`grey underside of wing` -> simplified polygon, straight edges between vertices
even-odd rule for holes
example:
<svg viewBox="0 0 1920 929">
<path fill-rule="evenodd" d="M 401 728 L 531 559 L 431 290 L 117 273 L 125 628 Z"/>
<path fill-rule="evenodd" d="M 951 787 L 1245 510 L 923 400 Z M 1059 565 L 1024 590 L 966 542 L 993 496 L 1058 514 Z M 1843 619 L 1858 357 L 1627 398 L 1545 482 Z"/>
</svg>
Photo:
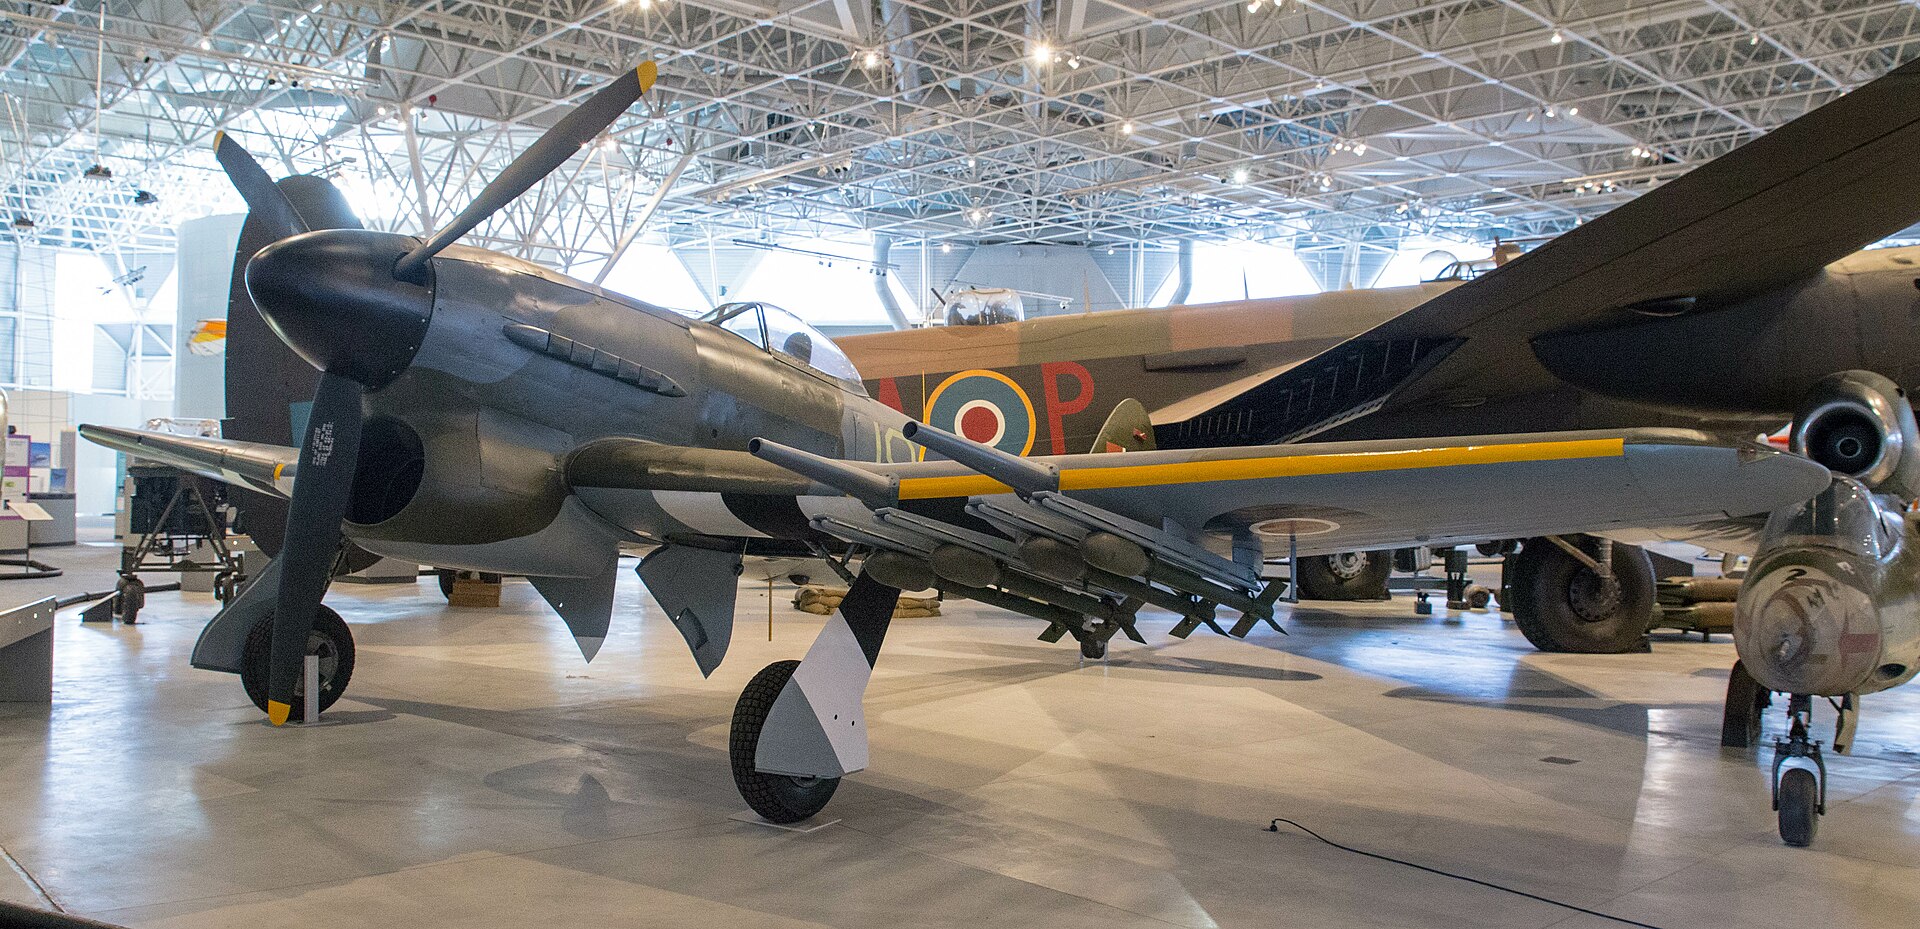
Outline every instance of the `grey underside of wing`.
<svg viewBox="0 0 1920 929">
<path fill-rule="evenodd" d="M 1620 455 L 1197 483 L 1075 492 L 1076 498 L 1147 523 L 1169 517 L 1204 535 L 1215 551 L 1228 552 L 1234 539 L 1256 542 L 1272 557 L 1283 557 L 1293 543 L 1306 555 L 1407 545 L 1411 542 L 1451 544 L 1565 533 L 1680 526 L 1767 511 L 1812 496 L 1828 479 L 1825 469 L 1789 455 L 1700 445 L 1628 445 Z"/>
<path fill-rule="evenodd" d="M 82 424 L 79 431 L 88 440 L 138 458 L 173 466 L 197 475 L 249 488 L 263 493 L 286 496 L 282 487 L 288 486 L 300 451 L 291 447 Z"/>
<path fill-rule="evenodd" d="M 1283 441 L 1324 432 L 1359 415 L 1548 391 L 1560 383 L 1534 359 L 1528 344 L 1541 335 L 1606 324 L 1643 302 L 1692 297 L 1704 307 L 1810 278 L 1834 262 L 1920 221 L 1920 171 L 1914 171 L 1914 152 L 1920 151 L 1920 61 L 1915 61 L 1607 213 L 1474 281 L 1449 291 L 1209 411 L 1264 419 L 1248 438 L 1259 441 Z M 1343 403 L 1316 401 L 1331 387 L 1366 382 L 1368 376 L 1383 382 Z M 1429 358 L 1426 366 L 1406 366 L 1398 379 L 1378 375 L 1396 354 Z M 1510 420 L 1485 431 L 1544 427 Z"/>
</svg>

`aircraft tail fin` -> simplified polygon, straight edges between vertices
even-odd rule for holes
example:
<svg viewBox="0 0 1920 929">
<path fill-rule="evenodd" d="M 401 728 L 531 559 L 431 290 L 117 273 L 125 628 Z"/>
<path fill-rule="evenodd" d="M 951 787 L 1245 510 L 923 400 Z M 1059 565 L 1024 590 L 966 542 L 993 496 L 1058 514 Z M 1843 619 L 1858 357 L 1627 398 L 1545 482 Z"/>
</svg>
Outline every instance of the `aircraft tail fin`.
<svg viewBox="0 0 1920 929">
<path fill-rule="evenodd" d="M 1147 409 L 1138 399 L 1128 398 L 1117 404 L 1093 442 L 1089 453 L 1135 452 L 1156 450 L 1154 431 Z"/>
</svg>

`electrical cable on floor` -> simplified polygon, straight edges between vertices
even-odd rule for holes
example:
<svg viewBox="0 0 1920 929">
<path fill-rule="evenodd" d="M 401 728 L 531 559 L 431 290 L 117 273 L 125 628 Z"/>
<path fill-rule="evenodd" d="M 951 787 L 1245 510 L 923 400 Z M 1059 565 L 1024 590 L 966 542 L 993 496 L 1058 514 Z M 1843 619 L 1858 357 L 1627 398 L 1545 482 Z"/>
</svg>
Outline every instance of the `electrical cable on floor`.
<svg viewBox="0 0 1920 929">
<path fill-rule="evenodd" d="M 1266 831 L 1279 832 L 1279 823 L 1287 823 L 1326 845 L 1347 852 L 1486 887 L 1587 915 L 1642 929 L 1663 929 L 1655 925 L 1605 913 L 1483 880 L 1393 857 L 1347 846 L 1330 840 L 1296 821 L 1282 817 L 1273 819 Z"/>
</svg>

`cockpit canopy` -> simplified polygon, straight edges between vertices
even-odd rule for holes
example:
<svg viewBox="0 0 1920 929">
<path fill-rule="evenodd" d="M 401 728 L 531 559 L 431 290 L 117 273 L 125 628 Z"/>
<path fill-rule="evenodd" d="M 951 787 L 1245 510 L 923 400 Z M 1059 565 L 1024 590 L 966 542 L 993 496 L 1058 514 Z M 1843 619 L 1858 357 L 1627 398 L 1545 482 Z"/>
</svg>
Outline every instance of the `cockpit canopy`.
<svg viewBox="0 0 1920 929">
<path fill-rule="evenodd" d="M 1903 523 L 1899 513 L 1880 504 L 1865 486 L 1850 478 L 1837 477 L 1827 490 L 1800 504 L 1774 511 L 1767 520 L 1757 551 L 1764 552 L 1786 547 L 1815 546 L 1833 548 L 1874 560 L 1886 560 L 1897 552 L 1902 541 Z"/>
<path fill-rule="evenodd" d="M 1447 265 L 1437 274 L 1428 280 L 1429 283 L 1442 282 L 1462 282 L 1474 280 L 1494 270 L 1497 266 L 1496 261 L 1490 259 L 1478 261 L 1455 261 Z"/>
<path fill-rule="evenodd" d="M 1023 300 L 1017 291 L 1006 289 L 988 289 L 977 288 L 960 291 L 947 297 L 943 308 L 944 324 L 950 326 L 981 326 L 1020 321 L 1025 318 Z"/>
<path fill-rule="evenodd" d="M 830 339 L 788 311 L 771 304 L 760 302 L 738 302 L 720 305 L 702 318 L 784 359 L 846 383 L 860 390 L 861 378 L 853 363 Z"/>
</svg>

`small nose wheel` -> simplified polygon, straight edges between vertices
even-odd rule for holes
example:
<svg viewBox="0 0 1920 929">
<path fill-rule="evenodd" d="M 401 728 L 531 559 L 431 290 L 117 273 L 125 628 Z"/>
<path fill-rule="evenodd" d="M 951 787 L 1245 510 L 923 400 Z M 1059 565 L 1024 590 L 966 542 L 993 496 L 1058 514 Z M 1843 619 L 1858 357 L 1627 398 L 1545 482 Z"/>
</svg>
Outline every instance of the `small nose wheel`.
<svg viewBox="0 0 1920 929">
<path fill-rule="evenodd" d="M 1786 845 L 1797 847 L 1808 847 L 1816 837 L 1820 816 L 1824 815 L 1826 775 L 1820 742 L 1809 739 L 1808 731 L 1811 709 L 1811 697 L 1797 694 L 1791 696 L 1789 705 L 1790 729 L 1787 739 L 1776 740 L 1773 767 L 1773 806 L 1777 813 L 1779 834 Z"/>
</svg>

